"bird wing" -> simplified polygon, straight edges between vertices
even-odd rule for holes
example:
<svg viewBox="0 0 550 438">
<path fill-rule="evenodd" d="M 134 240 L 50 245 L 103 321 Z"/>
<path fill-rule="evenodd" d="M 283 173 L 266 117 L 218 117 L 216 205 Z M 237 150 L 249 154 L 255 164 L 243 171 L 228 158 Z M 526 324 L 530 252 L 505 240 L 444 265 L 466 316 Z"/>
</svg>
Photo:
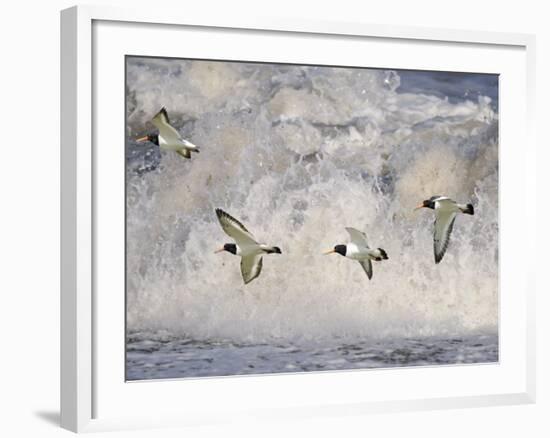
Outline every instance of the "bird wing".
<svg viewBox="0 0 550 438">
<path fill-rule="evenodd" d="M 242 248 L 253 245 L 258 245 L 253 235 L 247 230 L 243 224 L 233 217 L 227 213 L 220 209 L 216 209 L 216 214 L 224 232 L 235 240 L 238 246 Z"/>
<path fill-rule="evenodd" d="M 187 149 L 180 149 L 175 151 L 183 157 L 187 159 L 190 159 L 191 157 L 191 152 Z"/>
<path fill-rule="evenodd" d="M 167 144 L 180 143 L 181 141 L 181 137 L 177 130 L 172 126 L 170 125 L 167 112 L 164 107 L 153 117 L 152 121 L 153 125 L 159 130 L 159 135 L 165 140 Z"/>
<path fill-rule="evenodd" d="M 371 278 L 372 280 L 373 272 L 372 263 L 370 259 L 367 259 L 359 261 L 359 263 L 362 267 L 370 281 Z"/>
<path fill-rule="evenodd" d="M 442 259 L 447 249 L 450 237 L 456 217 L 456 212 L 441 209 L 436 211 L 436 218 L 434 224 L 434 250 L 435 262 L 439 263 Z"/>
<path fill-rule="evenodd" d="M 351 242 L 355 244 L 360 247 L 364 247 L 369 248 L 366 234 L 356 229 L 350 227 L 346 227 L 346 230 L 349 234 L 351 238 Z"/>
<path fill-rule="evenodd" d="M 261 272 L 263 264 L 263 259 L 261 255 L 251 255 L 247 256 L 243 256 L 241 259 L 241 271 L 243 279 L 245 284 L 247 284 L 259 276 Z"/>
</svg>

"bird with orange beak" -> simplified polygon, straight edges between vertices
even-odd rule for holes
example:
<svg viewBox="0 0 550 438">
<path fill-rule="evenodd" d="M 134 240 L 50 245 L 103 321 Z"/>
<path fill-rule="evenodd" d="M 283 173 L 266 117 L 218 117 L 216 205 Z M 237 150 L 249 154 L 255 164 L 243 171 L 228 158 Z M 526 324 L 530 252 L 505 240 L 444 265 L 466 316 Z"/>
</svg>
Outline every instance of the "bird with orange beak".
<svg viewBox="0 0 550 438">
<path fill-rule="evenodd" d="M 138 142 L 142 142 L 149 141 L 164 150 L 174 151 L 186 159 L 191 159 L 191 152 L 199 153 L 199 148 L 190 142 L 182 138 L 179 133 L 170 123 L 166 109 L 164 107 L 153 117 L 152 121 L 153 125 L 159 130 L 158 134 L 149 134 L 135 140 Z"/>
<path fill-rule="evenodd" d="M 345 229 L 349 234 L 351 238 L 351 242 L 347 244 L 338 244 L 333 249 L 326 252 L 323 254 L 337 254 L 359 262 L 369 279 L 372 279 L 373 273 L 372 261 L 380 261 L 389 259 L 384 249 L 380 248 L 371 249 L 368 244 L 367 238 L 366 234 L 354 228 L 349 227 Z"/>
<path fill-rule="evenodd" d="M 220 224 L 225 233 L 234 239 L 236 243 L 225 243 L 222 247 L 215 251 L 215 253 L 220 253 L 225 251 L 241 257 L 241 272 L 244 283 L 247 284 L 259 276 L 261 272 L 263 264 L 263 255 L 270 254 L 280 254 L 282 253 L 279 247 L 258 243 L 254 237 L 246 228 L 242 223 L 221 209 L 216 209 L 216 214 Z"/>
<path fill-rule="evenodd" d="M 472 204 L 459 204 L 455 201 L 447 197 L 437 195 L 425 200 L 415 208 L 415 211 L 425 207 L 435 211 L 434 234 L 433 233 L 435 263 L 438 264 L 442 259 L 447 249 L 457 213 L 462 213 L 472 215 L 474 214 L 474 208 Z"/>
</svg>

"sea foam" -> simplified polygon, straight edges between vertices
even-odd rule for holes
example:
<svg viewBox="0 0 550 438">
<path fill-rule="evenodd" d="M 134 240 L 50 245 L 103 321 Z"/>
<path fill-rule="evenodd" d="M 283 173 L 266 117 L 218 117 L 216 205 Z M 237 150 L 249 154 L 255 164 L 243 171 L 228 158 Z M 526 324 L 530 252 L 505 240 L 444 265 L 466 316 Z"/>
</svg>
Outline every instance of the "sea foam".
<svg viewBox="0 0 550 438">
<path fill-rule="evenodd" d="M 197 339 L 226 339 L 257 342 L 273 339 L 299 340 L 358 337 L 407 337 L 496 332 L 498 324 L 498 116 L 487 96 L 457 102 L 425 93 L 400 93 L 398 71 L 129 58 L 127 88 L 128 152 L 127 195 L 127 319 L 129 330 L 163 330 Z M 220 207 L 241 220 L 259 240 L 281 247 L 283 254 L 265 256 L 261 276 L 246 286 L 241 279 L 239 259 L 227 253 L 214 254 L 214 250 L 231 239 L 223 233 L 213 210 Z M 438 193 L 475 205 L 475 216 L 458 216 L 447 253 L 440 264 L 435 266 L 432 247 L 433 211 L 412 211 L 420 201 Z M 202 150 L 189 161 L 164 151 L 155 166 L 146 167 L 153 152 L 131 140 L 155 128 L 148 121 L 164 105 L 175 127 Z M 344 227 L 364 229 L 372 246 L 385 248 L 390 260 L 374 264 L 374 277 L 370 282 L 358 264 L 338 256 L 322 256 L 322 252 L 349 239 Z"/>
</svg>

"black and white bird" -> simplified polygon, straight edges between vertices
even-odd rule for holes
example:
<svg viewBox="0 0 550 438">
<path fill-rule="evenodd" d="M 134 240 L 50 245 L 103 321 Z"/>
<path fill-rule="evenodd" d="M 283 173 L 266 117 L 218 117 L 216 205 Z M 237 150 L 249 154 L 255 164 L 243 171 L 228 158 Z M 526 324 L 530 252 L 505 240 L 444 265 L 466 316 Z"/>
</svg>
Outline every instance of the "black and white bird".
<svg viewBox="0 0 550 438">
<path fill-rule="evenodd" d="M 370 249 L 366 234 L 354 228 L 348 227 L 345 230 L 350 234 L 351 242 L 347 244 L 338 244 L 333 249 L 326 252 L 323 254 L 329 254 L 336 253 L 348 258 L 358 261 L 370 280 L 372 278 L 373 274 L 372 260 L 376 261 L 387 260 L 388 258 L 386 251 L 381 248 Z"/>
<path fill-rule="evenodd" d="M 433 233 L 435 264 L 439 263 L 442 259 L 447 249 L 455 220 L 458 213 L 462 213 L 474 215 L 474 208 L 472 204 L 459 204 L 455 201 L 445 196 L 433 196 L 427 200 L 424 200 L 422 204 L 418 205 L 415 210 L 422 208 L 429 208 L 435 210 L 434 235 Z"/>
<path fill-rule="evenodd" d="M 199 153 L 199 148 L 195 145 L 181 137 L 178 131 L 172 126 L 171 127 L 166 109 L 164 107 L 153 117 L 152 121 L 153 125 L 159 130 L 158 134 L 150 134 L 135 140 L 139 142 L 149 141 L 160 147 L 160 149 L 174 151 L 186 159 L 190 159 L 192 151 L 193 152 Z"/>
<path fill-rule="evenodd" d="M 249 283 L 260 275 L 263 263 L 262 259 L 264 254 L 281 254 L 280 248 L 276 246 L 269 246 L 264 244 L 258 243 L 254 237 L 246 228 L 242 223 L 227 213 L 220 209 L 216 209 L 215 211 L 221 226 L 225 233 L 234 239 L 236 243 L 226 243 L 219 249 L 214 252 L 217 253 L 225 251 L 241 257 L 241 272 L 245 284 Z"/>
</svg>

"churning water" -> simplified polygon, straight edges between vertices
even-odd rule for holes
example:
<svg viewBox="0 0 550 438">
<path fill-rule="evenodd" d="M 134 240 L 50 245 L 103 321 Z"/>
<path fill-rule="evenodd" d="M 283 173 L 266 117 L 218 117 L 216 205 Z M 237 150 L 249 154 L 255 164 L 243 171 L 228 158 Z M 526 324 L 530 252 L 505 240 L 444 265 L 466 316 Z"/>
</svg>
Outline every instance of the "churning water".
<svg viewBox="0 0 550 438">
<path fill-rule="evenodd" d="M 391 366 L 488 362 L 498 361 L 498 90 L 495 76 L 320 67 L 136 58 L 127 60 L 127 378 L 134 379 L 327 370 Z M 214 254 L 214 250 L 231 239 L 224 234 L 213 211 L 218 206 L 241 220 L 259 240 L 281 247 L 283 254 L 265 256 L 261 276 L 246 286 L 242 282 L 238 258 L 228 253 Z M 475 205 L 475 216 L 459 215 L 444 260 L 435 266 L 432 245 L 433 211 L 412 211 L 421 200 L 441 194 Z M 148 121 L 164 105 L 175 127 L 202 150 L 190 160 L 137 143 L 132 139 L 156 129 Z M 348 240 L 345 226 L 365 230 L 372 246 L 385 248 L 390 260 L 374 263 L 374 277 L 370 282 L 358 263 L 339 256 L 322 256 L 322 252 Z"/>
</svg>

